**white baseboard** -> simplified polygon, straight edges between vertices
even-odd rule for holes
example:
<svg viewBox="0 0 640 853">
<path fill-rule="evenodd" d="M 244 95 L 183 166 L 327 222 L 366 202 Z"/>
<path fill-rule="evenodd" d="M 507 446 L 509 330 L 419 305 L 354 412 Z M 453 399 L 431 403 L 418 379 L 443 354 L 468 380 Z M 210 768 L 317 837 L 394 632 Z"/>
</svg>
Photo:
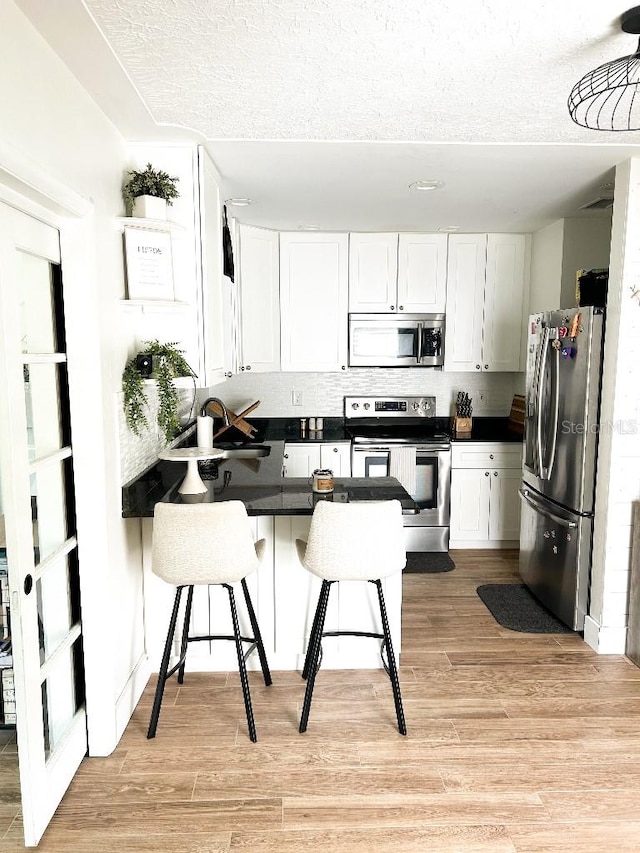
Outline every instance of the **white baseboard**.
<svg viewBox="0 0 640 853">
<path fill-rule="evenodd" d="M 145 653 L 140 658 L 124 687 L 116 703 L 116 743 L 120 740 L 147 683 L 151 674 L 151 668 L 148 657 Z"/>
<path fill-rule="evenodd" d="M 584 640 L 591 648 L 599 654 L 625 654 L 626 644 L 627 627 L 610 627 L 602 626 L 591 617 L 586 615 L 584 627 Z"/>
</svg>

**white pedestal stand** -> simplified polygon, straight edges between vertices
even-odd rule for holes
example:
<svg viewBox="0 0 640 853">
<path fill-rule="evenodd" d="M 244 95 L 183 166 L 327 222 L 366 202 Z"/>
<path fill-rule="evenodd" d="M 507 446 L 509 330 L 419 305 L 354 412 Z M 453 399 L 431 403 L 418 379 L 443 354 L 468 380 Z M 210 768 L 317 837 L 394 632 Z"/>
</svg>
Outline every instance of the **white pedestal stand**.
<svg viewBox="0 0 640 853">
<path fill-rule="evenodd" d="M 224 459 L 224 450 L 220 449 L 191 447 L 169 449 L 161 452 L 158 457 L 163 460 L 181 462 L 187 462 L 187 473 L 178 490 L 181 495 L 190 495 L 203 494 L 207 492 L 207 487 L 200 477 L 198 469 L 198 460 Z"/>
</svg>

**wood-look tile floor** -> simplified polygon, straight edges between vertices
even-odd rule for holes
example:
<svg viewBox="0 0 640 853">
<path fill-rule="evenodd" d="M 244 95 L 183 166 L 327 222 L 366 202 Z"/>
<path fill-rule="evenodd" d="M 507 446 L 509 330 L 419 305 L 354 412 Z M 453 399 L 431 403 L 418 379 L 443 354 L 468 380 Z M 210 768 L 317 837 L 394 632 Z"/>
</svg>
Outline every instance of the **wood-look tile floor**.
<svg viewBox="0 0 640 853">
<path fill-rule="evenodd" d="M 259 742 L 249 742 L 237 674 L 188 675 L 183 686 L 169 685 L 155 741 L 145 739 L 154 685 L 149 686 L 116 751 L 106 759 L 86 758 L 39 846 L 43 853 L 257 853 L 323 851 L 342 853 L 540 853 L 640 851 L 640 671 L 623 656 L 598 656 L 576 635 L 527 635 L 501 629 L 474 592 L 480 583 L 518 581 L 516 552 L 454 551 L 456 569 L 448 574 L 406 574 L 403 618 L 402 689 L 409 734 L 405 739 L 397 733 L 390 685 L 382 671 L 319 672 L 308 732 L 296 732 L 305 687 L 298 673 L 274 672 L 274 686 L 266 689 L 256 674 L 251 679 Z M 0 849 L 5 853 L 22 850 L 20 820 L 15 818 L 15 784 L 1 782 L 0 795 Z M 0 758 L 15 763 L 15 751 L 8 742 Z"/>
</svg>

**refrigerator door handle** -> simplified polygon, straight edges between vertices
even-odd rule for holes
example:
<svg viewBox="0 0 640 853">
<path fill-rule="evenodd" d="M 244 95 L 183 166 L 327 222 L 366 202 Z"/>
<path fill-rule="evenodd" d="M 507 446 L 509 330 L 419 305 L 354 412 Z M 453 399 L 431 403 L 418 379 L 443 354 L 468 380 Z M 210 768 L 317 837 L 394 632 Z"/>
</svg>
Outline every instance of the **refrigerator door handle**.
<svg viewBox="0 0 640 853">
<path fill-rule="evenodd" d="M 554 407 L 554 416 L 552 436 L 552 444 L 550 454 L 549 466 L 546 473 L 550 480 L 555 462 L 557 446 L 557 436 L 559 413 L 559 368 L 560 350 L 556 348 L 552 351 L 555 353 L 554 365 L 555 369 L 555 384 Z"/>
<path fill-rule="evenodd" d="M 543 380 L 549 342 L 549 336 L 548 327 L 542 329 L 542 337 L 540 353 L 537 368 L 536 401 L 536 456 L 535 460 L 537 469 L 536 475 L 543 478 L 542 441 L 542 399 L 544 387 Z"/>
<path fill-rule="evenodd" d="M 564 519 L 554 514 L 543 508 L 529 496 L 530 493 L 525 489 L 520 489 L 519 493 L 522 499 L 532 507 L 536 511 L 542 513 L 551 520 L 563 526 L 570 528 L 575 528 L 578 526 L 575 522 Z"/>
</svg>

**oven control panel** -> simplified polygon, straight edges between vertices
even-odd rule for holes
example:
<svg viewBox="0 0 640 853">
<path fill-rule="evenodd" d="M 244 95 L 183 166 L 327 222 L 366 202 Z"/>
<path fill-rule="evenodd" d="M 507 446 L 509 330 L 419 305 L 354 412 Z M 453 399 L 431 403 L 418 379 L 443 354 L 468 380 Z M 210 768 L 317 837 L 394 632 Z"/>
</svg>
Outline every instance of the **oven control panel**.
<svg viewBox="0 0 640 853">
<path fill-rule="evenodd" d="M 345 418 L 380 417 L 436 417 L 436 396 L 410 397 L 379 397 L 365 396 L 363 397 L 344 397 Z"/>
</svg>

